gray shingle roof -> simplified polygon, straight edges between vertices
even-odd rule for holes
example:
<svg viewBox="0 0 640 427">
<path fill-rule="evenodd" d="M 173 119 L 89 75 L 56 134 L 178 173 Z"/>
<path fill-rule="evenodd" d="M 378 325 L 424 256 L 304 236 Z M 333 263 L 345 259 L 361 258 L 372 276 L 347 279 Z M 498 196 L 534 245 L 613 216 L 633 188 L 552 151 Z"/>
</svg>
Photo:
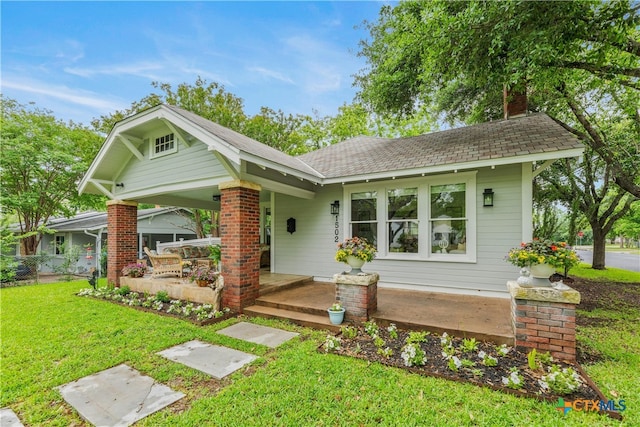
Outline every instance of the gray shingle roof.
<svg viewBox="0 0 640 427">
<path fill-rule="evenodd" d="M 537 114 L 524 117 L 497 121 L 410 137 L 393 139 L 370 137 L 358 137 L 297 157 L 328 178 L 336 178 L 385 172 L 398 171 L 448 165 L 459 165 L 477 161 L 499 159 L 580 148 L 584 147 L 575 136 L 566 130 L 545 114 Z"/>
<path fill-rule="evenodd" d="M 96 230 L 102 228 L 106 229 L 107 225 L 107 212 L 97 212 L 93 211 L 79 214 L 71 218 L 65 218 L 63 217 L 50 219 L 46 226 L 59 232 L 68 231 Z M 163 214 L 177 210 L 179 208 L 169 207 L 159 208 L 142 209 L 137 211 L 137 217 L 140 219 L 156 215 Z"/>
<path fill-rule="evenodd" d="M 168 108 L 236 148 L 244 152 L 313 176 L 321 178 L 317 171 L 297 158 L 289 155 L 246 136 L 206 119 L 191 112 L 171 105 L 164 105 Z"/>
</svg>

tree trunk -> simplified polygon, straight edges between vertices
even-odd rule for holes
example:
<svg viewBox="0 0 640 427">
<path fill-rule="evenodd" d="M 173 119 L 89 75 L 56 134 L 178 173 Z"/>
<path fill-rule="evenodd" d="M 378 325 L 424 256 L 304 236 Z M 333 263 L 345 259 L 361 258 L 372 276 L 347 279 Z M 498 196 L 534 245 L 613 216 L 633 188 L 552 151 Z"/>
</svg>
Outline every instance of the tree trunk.
<svg viewBox="0 0 640 427">
<path fill-rule="evenodd" d="M 36 255 L 39 242 L 39 238 L 36 234 L 32 236 L 26 237 L 21 239 L 21 250 L 20 252 L 22 256 Z"/>
<path fill-rule="evenodd" d="M 593 239 L 593 252 L 592 269 L 603 270 L 605 269 L 605 259 L 606 237 L 606 233 L 602 229 L 598 223 L 592 223 Z"/>
</svg>

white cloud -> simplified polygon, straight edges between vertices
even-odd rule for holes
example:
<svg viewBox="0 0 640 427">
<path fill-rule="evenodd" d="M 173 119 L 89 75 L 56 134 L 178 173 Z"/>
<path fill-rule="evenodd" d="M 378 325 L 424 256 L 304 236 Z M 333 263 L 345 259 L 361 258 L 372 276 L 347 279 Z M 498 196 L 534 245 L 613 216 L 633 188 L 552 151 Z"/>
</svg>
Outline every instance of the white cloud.
<svg viewBox="0 0 640 427">
<path fill-rule="evenodd" d="M 106 100 L 104 95 L 88 91 L 73 89 L 63 86 L 54 86 L 48 83 L 35 81 L 23 82 L 3 79 L 2 84 L 2 92 L 6 88 L 21 92 L 34 94 L 56 99 L 102 111 L 109 111 L 123 108 L 121 103 L 111 100 Z"/>
<path fill-rule="evenodd" d="M 84 68 L 76 67 L 65 67 L 64 70 L 67 73 L 88 78 L 98 75 L 121 76 L 136 76 L 154 80 L 159 78 L 158 71 L 162 71 L 164 67 L 163 65 L 153 62 L 143 62 L 135 64 L 118 65 L 104 66 L 100 66 Z"/>
<path fill-rule="evenodd" d="M 265 77 L 281 81 L 287 83 L 292 84 L 296 84 L 290 77 L 286 76 L 279 72 L 262 67 L 248 67 L 248 71 L 257 73 Z"/>
</svg>

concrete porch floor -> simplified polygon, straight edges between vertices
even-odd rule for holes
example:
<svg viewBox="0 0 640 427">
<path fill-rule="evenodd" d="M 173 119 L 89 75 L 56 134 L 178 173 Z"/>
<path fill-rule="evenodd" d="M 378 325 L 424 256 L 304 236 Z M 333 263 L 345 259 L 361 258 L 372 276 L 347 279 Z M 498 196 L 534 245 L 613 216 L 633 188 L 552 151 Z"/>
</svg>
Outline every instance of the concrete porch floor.
<svg viewBox="0 0 640 427">
<path fill-rule="evenodd" d="M 512 345 L 514 341 L 510 315 L 510 300 L 506 298 L 496 298 L 383 288 L 378 287 L 378 310 L 371 316 L 380 326 L 394 323 L 401 328 L 416 330 L 426 330 L 440 334 L 444 332 L 458 336 Z M 341 327 L 330 324 L 326 310 L 335 300 L 335 283 L 316 282 L 309 276 L 271 273 L 262 269 L 260 276 L 260 296 L 254 305 L 243 309 L 244 313 L 250 316 L 284 318 L 301 325 L 338 331 Z M 122 285 L 128 285 L 133 291 L 156 293 L 160 290 L 166 290 L 172 298 L 205 303 L 212 302 L 213 292 L 210 288 L 200 288 L 185 278 L 167 277 L 153 278 L 147 276 L 143 278 L 122 278 Z"/>
<path fill-rule="evenodd" d="M 383 288 L 378 288 L 378 310 L 371 316 L 379 325 L 394 323 L 401 328 L 416 330 L 426 330 L 440 334 L 444 332 L 458 336 L 513 345 L 514 340 L 510 316 L 510 301 L 507 299 Z M 335 300 L 335 284 L 322 282 L 308 282 L 295 287 L 276 291 L 260 297 L 254 306 L 245 308 L 245 314 L 258 316 L 287 318 L 294 322 L 307 326 L 321 327 L 333 330 L 340 329 L 329 323 L 326 310 Z"/>
</svg>

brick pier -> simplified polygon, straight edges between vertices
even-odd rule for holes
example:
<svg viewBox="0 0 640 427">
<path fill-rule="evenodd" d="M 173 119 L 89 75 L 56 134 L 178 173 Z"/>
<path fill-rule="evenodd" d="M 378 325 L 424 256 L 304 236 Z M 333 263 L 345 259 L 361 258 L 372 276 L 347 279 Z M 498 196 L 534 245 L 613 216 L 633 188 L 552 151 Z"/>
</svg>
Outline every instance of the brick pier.
<svg viewBox="0 0 640 427">
<path fill-rule="evenodd" d="M 366 322 L 377 309 L 377 285 L 379 278 L 378 273 L 369 273 L 364 275 L 335 274 L 332 281 L 336 284 L 336 299 L 346 310 L 344 319 L 359 322 Z"/>
<path fill-rule="evenodd" d="M 580 293 L 570 288 L 560 290 L 549 287 L 540 287 L 526 288 L 520 287 L 514 280 L 507 283 L 511 296 L 511 314 L 516 346 L 545 352 L 549 351 L 554 358 L 570 361 L 576 361 L 576 326 L 575 307 L 580 301 Z"/>
<path fill-rule="evenodd" d="M 107 282 L 120 287 L 120 278 L 122 269 L 128 264 L 136 262 L 137 258 L 137 249 L 138 245 L 137 236 L 137 202 L 115 200 L 111 200 L 106 202 L 107 206 L 108 238 L 107 245 Z"/>
</svg>

